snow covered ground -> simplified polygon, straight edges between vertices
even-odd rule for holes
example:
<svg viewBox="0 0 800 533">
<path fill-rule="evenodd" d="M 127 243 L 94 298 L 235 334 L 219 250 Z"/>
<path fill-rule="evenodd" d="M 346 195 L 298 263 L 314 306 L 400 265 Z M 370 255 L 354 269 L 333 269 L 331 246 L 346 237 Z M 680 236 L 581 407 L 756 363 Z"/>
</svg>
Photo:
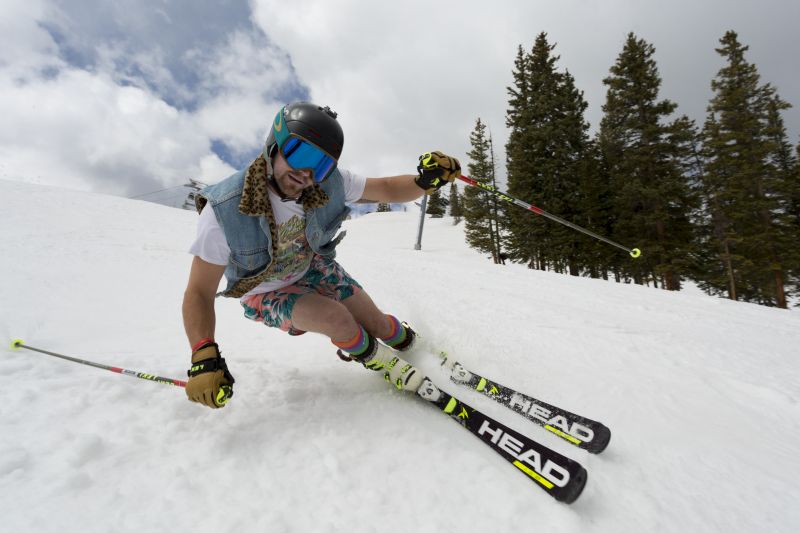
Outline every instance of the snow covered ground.
<svg viewBox="0 0 800 533">
<path fill-rule="evenodd" d="M 417 213 L 374 213 L 349 222 L 338 258 L 383 309 L 413 323 L 423 337 L 417 352 L 408 357 L 451 392 L 506 424 L 582 463 L 590 473 L 585 491 L 573 506 L 557 503 L 486 446 L 422 400 L 390 389 L 376 374 L 338 360 L 328 340 L 311 334 L 294 338 L 244 319 L 236 300 L 217 301 L 217 338 L 238 382 L 229 407 L 214 412 L 187 401 L 182 389 L 130 378 L 26 351 L 0 350 L 0 530 L 26 532 L 190 531 L 194 532 L 295 531 L 299 532 L 658 531 L 800 531 L 800 314 L 708 297 L 695 291 L 677 293 L 495 265 L 465 247 L 462 230 L 448 219 L 426 220 L 422 251 L 414 251 Z M 179 309 L 191 258 L 186 252 L 195 232 L 196 214 L 141 202 L 0 180 L 3 211 L 0 220 L 0 339 L 21 338 L 31 345 L 106 364 L 184 379 L 189 357 Z M 601 455 L 589 455 L 487 399 L 448 383 L 433 354 L 444 348 L 477 372 L 557 405 L 603 422 L 612 429 L 611 444 Z"/>
</svg>

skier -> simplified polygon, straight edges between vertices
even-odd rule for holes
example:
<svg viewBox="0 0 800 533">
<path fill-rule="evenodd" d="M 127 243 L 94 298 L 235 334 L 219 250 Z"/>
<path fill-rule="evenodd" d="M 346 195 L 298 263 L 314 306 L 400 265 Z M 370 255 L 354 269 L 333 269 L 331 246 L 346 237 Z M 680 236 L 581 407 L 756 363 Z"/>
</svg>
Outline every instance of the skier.
<svg viewBox="0 0 800 533">
<path fill-rule="evenodd" d="M 350 210 L 344 202 L 407 202 L 435 191 L 461 174 L 458 160 L 436 151 L 419 156 L 418 175 L 403 175 L 381 178 L 365 178 L 336 166 L 343 147 L 344 136 L 335 111 L 306 102 L 296 102 L 282 107 L 272 124 L 263 152 L 250 166 L 196 194 L 196 206 L 200 214 L 197 237 L 189 250 L 194 256 L 183 302 L 183 321 L 192 352 L 186 393 L 190 400 L 214 408 L 224 407 L 233 393 L 234 380 L 214 338 L 215 323 L 214 298 L 223 273 L 228 283 L 221 296 L 240 298 L 245 317 L 297 336 L 309 331 L 328 336 L 342 358 L 359 362 L 371 370 L 382 371 L 397 388 L 416 392 L 423 378 L 422 374 L 395 354 L 411 348 L 415 338 L 413 330 L 392 315 L 381 312 L 361 286 L 335 260 L 335 249 L 345 233 L 336 234 Z"/>
</svg>

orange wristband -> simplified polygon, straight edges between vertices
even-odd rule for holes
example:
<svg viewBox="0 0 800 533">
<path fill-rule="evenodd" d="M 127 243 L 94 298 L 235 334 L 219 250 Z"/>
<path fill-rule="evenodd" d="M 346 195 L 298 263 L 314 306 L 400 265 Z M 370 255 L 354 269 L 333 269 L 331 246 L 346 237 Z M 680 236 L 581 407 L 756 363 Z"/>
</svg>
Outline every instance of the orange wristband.
<svg viewBox="0 0 800 533">
<path fill-rule="evenodd" d="M 215 342 L 213 338 L 203 338 L 194 345 L 193 345 L 191 349 L 193 353 L 202 346 L 206 344 L 213 343 Z"/>
</svg>

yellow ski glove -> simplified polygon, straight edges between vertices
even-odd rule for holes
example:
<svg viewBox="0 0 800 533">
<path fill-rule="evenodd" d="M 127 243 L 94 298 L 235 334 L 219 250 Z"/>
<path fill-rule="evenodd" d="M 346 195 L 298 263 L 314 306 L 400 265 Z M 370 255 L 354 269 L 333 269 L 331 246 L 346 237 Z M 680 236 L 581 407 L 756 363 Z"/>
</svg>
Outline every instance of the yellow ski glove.
<svg viewBox="0 0 800 533">
<path fill-rule="evenodd" d="M 439 151 L 436 151 L 423 154 L 419 158 L 419 164 L 417 168 L 419 175 L 414 182 L 429 195 L 446 184 L 451 182 L 461 175 L 461 169 L 459 161 L 456 158 L 448 156 Z"/>
</svg>

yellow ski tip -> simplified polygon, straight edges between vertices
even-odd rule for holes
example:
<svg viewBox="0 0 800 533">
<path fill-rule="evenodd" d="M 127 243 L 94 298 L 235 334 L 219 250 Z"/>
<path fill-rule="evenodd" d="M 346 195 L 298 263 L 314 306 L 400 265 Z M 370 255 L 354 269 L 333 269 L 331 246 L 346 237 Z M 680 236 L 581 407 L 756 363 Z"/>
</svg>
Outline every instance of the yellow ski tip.
<svg viewBox="0 0 800 533">
<path fill-rule="evenodd" d="M 640 249 L 636 248 L 633 248 L 630 252 L 631 257 L 636 258 L 640 257 L 641 256 L 641 252 Z"/>
<path fill-rule="evenodd" d="M 24 346 L 24 341 L 21 339 L 15 339 L 11 342 L 10 346 L 11 350 L 18 351 L 23 344 Z"/>
</svg>

